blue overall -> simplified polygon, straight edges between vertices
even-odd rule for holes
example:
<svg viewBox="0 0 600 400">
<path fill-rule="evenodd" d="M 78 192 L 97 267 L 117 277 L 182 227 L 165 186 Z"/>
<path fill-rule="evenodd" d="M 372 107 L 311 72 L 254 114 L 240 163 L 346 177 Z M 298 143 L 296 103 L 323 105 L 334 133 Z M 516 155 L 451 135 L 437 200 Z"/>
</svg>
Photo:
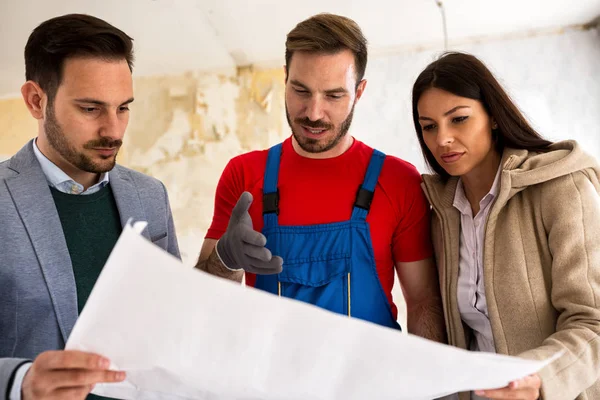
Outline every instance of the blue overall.
<svg viewBox="0 0 600 400">
<path fill-rule="evenodd" d="M 359 188 L 351 219 L 341 222 L 303 226 L 279 226 L 278 221 L 279 208 L 278 177 L 281 152 L 281 143 L 269 149 L 263 189 L 263 209 L 264 227 L 262 232 L 267 238 L 267 247 L 275 255 L 281 256 L 284 261 L 282 273 L 272 275 L 257 275 L 255 287 L 268 292 L 306 302 L 334 312 L 365 320 L 391 328 L 400 329 L 399 325 L 393 317 L 389 303 L 385 295 L 376 271 L 376 266 L 369 228 L 366 219 L 375 188 L 385 157 L 384 153 L 374 150 L 363 183 Z"/>
</svg>

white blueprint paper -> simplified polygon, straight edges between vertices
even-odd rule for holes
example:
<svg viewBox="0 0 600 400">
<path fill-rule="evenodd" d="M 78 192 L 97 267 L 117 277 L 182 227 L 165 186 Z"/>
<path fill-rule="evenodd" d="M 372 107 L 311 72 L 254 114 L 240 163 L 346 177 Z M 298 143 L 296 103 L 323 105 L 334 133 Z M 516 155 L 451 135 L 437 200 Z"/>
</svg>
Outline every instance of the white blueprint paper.
<svg viewBox="0 0 600 400">
<path fill-rule="evenodd" d="M 284 299 L 185 267 L 178 260 L 146 240 L 132 226 L 126 226 L 68 340 L 67 348 L 98 353 L 111 359 L 114 367 L 128 372 L 125 383 L 97 385 L 93 393 L 116 398 L 149 400 L 156 399 L 290 400 L 335 399 L 421 400 L 430 399 L 459 391 L 502 387 L 512 380 L 534 373 L 551 361 L 532 361 L 492 354 L 468 352 L 325 311 L 300 302 Z"/>
</svg>

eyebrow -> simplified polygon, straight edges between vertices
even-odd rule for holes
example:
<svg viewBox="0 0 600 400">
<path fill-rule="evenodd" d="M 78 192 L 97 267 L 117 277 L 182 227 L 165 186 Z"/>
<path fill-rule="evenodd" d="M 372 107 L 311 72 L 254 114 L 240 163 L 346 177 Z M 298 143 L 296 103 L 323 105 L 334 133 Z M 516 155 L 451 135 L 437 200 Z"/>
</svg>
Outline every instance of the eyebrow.
<svg viewBox="0 0 600 400">
<path fill-rule="evenodd" d="M 349 92 L 345 89 L 346 88 L 340 87 L 337 88 L 325 90 L 326 95 L 327 94 L 336 94 L 345 93 Z M 290 80 L 290 83 L 295 86 L 298 86 L 308 91 L 310 91 L 310 89 L 305 85 L 304 84 L 297 80 Z"/>
<path fill-rule="evenodd" d="M 81 99 L 76 99 L 73 101 L 81 103 L 93 104 L 106 107 L 107 106 L 109 106 L 109 104 L 105 102 L 91 98 L 79 98 Z M 120 104 L 120 106 L 121 106 L 132 103 L 134 100 L 134 98 L 131 98 Z"/>
<path fill-rule="evenodd" d="M 459 105 L 444 113 L 444 116 L 447 116 L 451 114 L 460 109 L 466 108 L 470 108 L 469 106 L 463 105 Z M 421 116 L 420 115 L 419 120 L 428 120 L 433 121 L 433 119 L 425 116 Z"/>
<path fill-rule="evenodd" d="M 347 93 L 347 90 L 341 87 L 338 87 L 338 88 L 327 90 L 324 92 L 327 94 L 336 94 Z"/>
<path fill-rule="evenodd" d="M 304 85 L 304 84 L 297 80 L 291 80 L 290 82 L 292 85 L 302 87 L 304 89 L 308 90 L 308 87 Z"/>
</svg>

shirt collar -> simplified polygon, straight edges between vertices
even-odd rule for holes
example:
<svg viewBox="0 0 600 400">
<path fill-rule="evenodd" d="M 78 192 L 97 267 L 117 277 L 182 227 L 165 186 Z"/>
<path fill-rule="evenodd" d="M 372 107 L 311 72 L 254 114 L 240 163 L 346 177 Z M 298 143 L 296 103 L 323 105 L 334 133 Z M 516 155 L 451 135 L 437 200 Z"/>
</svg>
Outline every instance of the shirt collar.
<svg viewBox="0 0 600 400">
<path fill-rule="evenodd" d="M 462 180 L 462 178 L 459 180 L 456 188 L 453 206 L 457 209 L 464 215 L 471 215 L 472 213 L 471 205 L 466 197 Z M 494 181 L 490 190 L 481 200 L 479 204 L 480 206 L 480 210 L 482 210 L 494 200 L 497 196 L 499 192 L 499 188 L 501 165 L 498 168 Z"/>
<path fill-rule="evenodd" d="M 85 190 L 84 189 L 83 185 L 76 182 L 60 168 L 46 157 L 39 149 L 36 143 L 37 139 L 33 141 L 33 147 L 34 153 L 50 186 L 64 193 L 73 194 L 90 194 L 109 184 L 109 174 L 105 173 L 101 174 L 99 182 Z"/>
</svg>

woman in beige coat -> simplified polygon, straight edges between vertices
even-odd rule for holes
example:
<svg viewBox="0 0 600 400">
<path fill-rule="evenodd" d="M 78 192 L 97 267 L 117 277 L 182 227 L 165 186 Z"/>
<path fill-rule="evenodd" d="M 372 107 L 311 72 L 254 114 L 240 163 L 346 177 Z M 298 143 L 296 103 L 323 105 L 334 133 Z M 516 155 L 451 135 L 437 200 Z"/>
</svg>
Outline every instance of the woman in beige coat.
<svg viewBox="0 0 600 400">
<path fill-rule="evenodd" d="M 599 166 L 573 141 L 552 143 L 542 138 L 528 123 L 487 68 L 473 56 L 451 52 L 432 63 L 420 74 L 413 88 L 413 116 L 418 138 L 426 161 L 435 173 L 424 177 L 423 187 L 433 208 L 432 234 L 439 271 L 449 343 L 465 349 L 493 352 L 540 360 L 562 351 L 562 356 L 535 375 L 511 383 L 505 388 L 470 393 L 473 398 L 512 399 L 536 399 L 541 396 L 544 400 L 600 399 L 600 227 Z M 470 394 L 462 393 L 460 399 L 468 399 Z"/>
</svg>

